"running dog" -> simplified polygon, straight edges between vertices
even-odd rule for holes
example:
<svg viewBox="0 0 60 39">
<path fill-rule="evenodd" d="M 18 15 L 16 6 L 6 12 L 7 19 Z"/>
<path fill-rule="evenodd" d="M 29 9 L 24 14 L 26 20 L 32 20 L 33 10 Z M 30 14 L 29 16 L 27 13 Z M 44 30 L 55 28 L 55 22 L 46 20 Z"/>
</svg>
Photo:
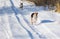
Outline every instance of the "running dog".
<svg viewBox="0 0 60 39">
<path fill-rule="evenodd" d="M 31 16 L 31 24 L 34 25 L 32 24 L 36 23 L 38 15 L 38 13 L 36 12 L 34 13 L 32 13 Z"/>
</svg>

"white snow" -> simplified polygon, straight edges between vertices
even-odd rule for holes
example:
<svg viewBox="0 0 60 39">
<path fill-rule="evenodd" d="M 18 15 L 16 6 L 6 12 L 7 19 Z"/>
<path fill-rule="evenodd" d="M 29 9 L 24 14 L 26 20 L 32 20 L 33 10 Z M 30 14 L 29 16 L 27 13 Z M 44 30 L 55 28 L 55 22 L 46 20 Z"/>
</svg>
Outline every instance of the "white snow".
<svg viewBox="0 0 60 39">
<path fill-rule="evenodd" d="M 15 6 L 15 7 L 19 7 L 20 5 L 20 1 L 22 0 L 12 0 Z"/>
<path fill-rule="evenodd" d="M 44 10 L 44 7 L 42 6 L 38 7 L 33 4 L 35 3 L 28 3 L 27 1 L 23 1 L 23 9 L 19 9 L 19 6 L 21 5 L 19 5 L 21 1 L 22 0 L 17 1 L 19 0 L 0 0 L 0 39 L 60 39 L 60 13 L 54 12 L 53 10 L 49 11 L 50 10 Z M 38 19 L 36 24 L 32 25 L 31 22 L 31 14 L 34 12 L 38 12 Z M 13 6 L 13 4 L 14 4 L 14 5 Z"/>
<path fill-rule="evenodd" d="M 31 6 L 36 5 L 32 2 L 27 1 L 23 1 L 23 5 L 26 6 L 30 5 Z"/>
</svg>

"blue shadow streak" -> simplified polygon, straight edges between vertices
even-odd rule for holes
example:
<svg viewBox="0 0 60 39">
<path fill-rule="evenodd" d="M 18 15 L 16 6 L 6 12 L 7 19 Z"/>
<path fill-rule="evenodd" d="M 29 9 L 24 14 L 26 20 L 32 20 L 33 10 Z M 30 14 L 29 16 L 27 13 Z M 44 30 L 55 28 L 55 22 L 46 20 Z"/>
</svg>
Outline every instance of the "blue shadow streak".
<svg viewBox="0 0 60 39">
<path fill-rule="evenodd" d="M 53 22 L 55 21 L 47 20 L 42 20 L 41 23 L 48 23 Z"/>
<path fill-rule="evenodd" d="M 32 33 L 24 27 L 20 21 L 19 17 L 16 16 L 16 17 L 18 20 L 18 21 L 23 28 L 27 31 L 31 38 L 32 39 L 34 39 Z"/>
<path fill-rule="evenodd" d="M 50 23 L 55 21 L 47 20 L 42 20 L 38 25 L 42 23 Z"/>
<path fill-rule="evenodd" d="M 16 17 L 21 26 L 26 30 L 31 38 L 32 39 L 34 39 L 32 34 L 29 30 L 24 27 L 20 21 L 20 19 L 16 16 Z M 12 9 L 15 13 L 15 15 L 17 15 L 18 12 L 19 14 L 19 10 L 16 9 L 12 1 L 13 0 L 10 0 L 10 1 L 12 5 L 11 9 L 12 7 Z"/>
<path fill-rule="evenodd" d="M 10 14 L 14 13 L 13 12 L 12 8 L 10 7 L 4 7 L 0 8 L 0 14 L 6 14 L 4 13 Z"/>
</svg>

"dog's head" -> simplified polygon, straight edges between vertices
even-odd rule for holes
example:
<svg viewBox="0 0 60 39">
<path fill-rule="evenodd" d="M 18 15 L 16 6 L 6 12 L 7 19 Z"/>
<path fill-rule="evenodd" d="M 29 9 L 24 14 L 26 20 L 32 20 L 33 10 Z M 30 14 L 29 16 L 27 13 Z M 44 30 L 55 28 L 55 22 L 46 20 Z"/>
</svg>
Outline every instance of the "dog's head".
<svg viewBox="0 0 60 39">
<path fill-rule="evenodd" d="M 33 13 L 37 16 L 38 14 L 38 12 Z"/>
<path fill-rule="evenodd" d="M 32 13 L 38 15 L 38 12 L 37 12 Z"/>
<path fill-rule="evenodd" d="M 38 12 L 35 12 L 31 14 L 31 17 L 35 16 L 33 15 L 37 16 L 38 14 Z"/>
</svg>

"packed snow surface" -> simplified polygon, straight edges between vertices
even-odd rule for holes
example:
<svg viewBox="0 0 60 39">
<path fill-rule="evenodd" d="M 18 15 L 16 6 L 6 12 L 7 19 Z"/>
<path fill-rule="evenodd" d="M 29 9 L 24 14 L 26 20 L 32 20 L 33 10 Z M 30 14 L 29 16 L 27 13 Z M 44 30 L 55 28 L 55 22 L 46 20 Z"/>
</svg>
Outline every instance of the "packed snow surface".
<svg viewBox="0 0 60 39">
<path fill-rule="evenodd" d="M 53 10 L 49 11 L 49 10 L 44 10 L 44 7 L 42 6 L 35 6 L 34 3 L 29 3 L 25 1 L 23 4 L 24 4 L 23 9 L 18 8 L 20 7 L 19 3 L 20 5 L 20 0 L 19 1 L 17 0 L 0 0 L 0 39 L 60 39 L 60 13 L 54 12 Z M 32 25 L 31 22 L 31 14 L 34 12 L 38 12 L 38 18 L 37 23 Z M 45 8 L 47 9 L 47 7 Z"/>
</svg>

